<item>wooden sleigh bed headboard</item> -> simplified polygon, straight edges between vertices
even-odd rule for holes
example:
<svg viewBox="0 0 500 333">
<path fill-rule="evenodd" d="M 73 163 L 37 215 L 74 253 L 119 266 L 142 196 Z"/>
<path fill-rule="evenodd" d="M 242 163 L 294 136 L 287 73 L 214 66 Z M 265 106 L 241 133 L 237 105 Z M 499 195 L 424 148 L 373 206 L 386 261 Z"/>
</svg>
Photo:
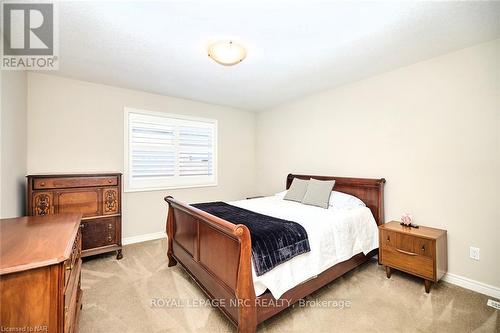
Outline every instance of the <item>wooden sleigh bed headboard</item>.
<svg viewBox="0 0 500 333">
<path fill-rule="evenodd" d="M 337 191 L 346 193 L 357 197 L 363 201 L 372 212 L 378 226 L 379 225 L 384 223 L 384 183 L 387 181 L 383 178 L 379 179 L 357 178 L 351 178 L 328 176 L 304 175 L 288 174 L 286 182 L 286 188 L 288 190 L 294 178 L 303 179 L 331 180 L 335 180 L 334 190 Z"/>
</svg>

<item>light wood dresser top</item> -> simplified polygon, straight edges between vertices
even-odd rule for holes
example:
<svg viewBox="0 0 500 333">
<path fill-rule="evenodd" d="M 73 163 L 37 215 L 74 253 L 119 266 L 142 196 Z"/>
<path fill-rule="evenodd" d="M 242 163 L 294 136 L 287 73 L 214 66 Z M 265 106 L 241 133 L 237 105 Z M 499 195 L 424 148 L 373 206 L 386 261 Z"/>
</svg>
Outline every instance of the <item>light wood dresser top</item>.
<svg viewBox="0 0 500 333">
<path fill-rule="evenodd" d="M 70 213 L 35 217 L 35 216 L 5 219 L 0 219 L 0 275 L 12 273 L 59 263 L 69 258 L 72 251 L 72 246 L 80 225 L 81 214 L 77 213 Z"/>
<path fill-rule="evenodd" d="M 446 234 L 446 230 L 439 229 L 430 227 L 420 226 L 417 228 L 404 227 L 397 221 L 391 221 L 386 223 L 379 226 L 379 229 L 383 229 L 416 236 L 416 237 L 420 237 L 430 239 L 438 239 L 441 235 Z"/>
</svg>

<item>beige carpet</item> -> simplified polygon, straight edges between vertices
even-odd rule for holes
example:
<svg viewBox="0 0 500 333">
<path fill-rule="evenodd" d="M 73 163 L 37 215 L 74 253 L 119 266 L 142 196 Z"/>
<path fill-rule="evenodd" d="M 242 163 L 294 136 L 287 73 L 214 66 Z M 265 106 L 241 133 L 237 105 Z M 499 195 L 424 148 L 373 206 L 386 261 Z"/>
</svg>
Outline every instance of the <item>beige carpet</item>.
<svg viewBox="0 0 500 333">
<path fill-rule="evenodd" d="M 317 307 L 318 303 L 309 303 L 309 306 L 289 309 L 258 326 L 258 332 L 500 332 L 500 318 L 497 310 L 486 306 L 487 297 L 453 285 L 442 282 L 434 286 L 430 294 L 425 294 L 422 280 L 395 271 L 391 279 L 387 279 L 382 267 L 372 261 L 349 273 L 309 296 L 308 301 L 325 300 L 330 301 L 330 307 Z M 113 255 L 99 256 L 84 262 L 82 271 L 83 307 L 80 319 L 80 333 L 114 332 L 235 332 L 234 328 L 219 310 L 206 306 L 196 307 L 195 301 L 204 300 L 204 295 L 179 266 L 168 268 L 166 258 L 166 240 L 158 240 L 124 247 L 124 258 L 118 262 Z M 167 300 L 171 302 L 169 306 L 165 304 Z"/>
</svg>

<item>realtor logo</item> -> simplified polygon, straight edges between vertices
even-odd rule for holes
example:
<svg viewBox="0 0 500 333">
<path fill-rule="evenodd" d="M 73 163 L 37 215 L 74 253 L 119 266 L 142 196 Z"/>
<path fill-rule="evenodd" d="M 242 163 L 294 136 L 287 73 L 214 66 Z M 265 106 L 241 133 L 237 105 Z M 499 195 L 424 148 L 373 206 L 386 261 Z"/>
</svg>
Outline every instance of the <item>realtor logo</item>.
<svg viewBox="0 0 500 333">
<path fill-rule="evenodd" d="M 37 70 L 54 70 L 58 69 L 57 44 L 55 5 L 54 3 L 28 3 L 6 2 L 2 4 L 2 26 L 3 30 L 2 43 L 2 54 L 1 69 L 24 70 L 34 69 Z"/>
</svg>

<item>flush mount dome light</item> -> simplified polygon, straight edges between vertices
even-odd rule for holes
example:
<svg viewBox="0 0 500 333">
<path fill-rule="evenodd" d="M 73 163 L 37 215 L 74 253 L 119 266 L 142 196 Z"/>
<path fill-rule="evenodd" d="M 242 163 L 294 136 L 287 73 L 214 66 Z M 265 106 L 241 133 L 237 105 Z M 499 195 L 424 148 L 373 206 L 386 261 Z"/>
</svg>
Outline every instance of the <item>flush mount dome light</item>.
<svg viewBox="0 0 500 333">
<path fill-rule="evenodd" d="M 208 51 L 208 56 L 218 63 L 222 65 L 229 66 L 237 64 L 244 60 L 246 56 L 246 50 L 240 45 L 229 40 L 230 41 L 219 41 L 214 43 L 209 46 Z"/>
</svg>

